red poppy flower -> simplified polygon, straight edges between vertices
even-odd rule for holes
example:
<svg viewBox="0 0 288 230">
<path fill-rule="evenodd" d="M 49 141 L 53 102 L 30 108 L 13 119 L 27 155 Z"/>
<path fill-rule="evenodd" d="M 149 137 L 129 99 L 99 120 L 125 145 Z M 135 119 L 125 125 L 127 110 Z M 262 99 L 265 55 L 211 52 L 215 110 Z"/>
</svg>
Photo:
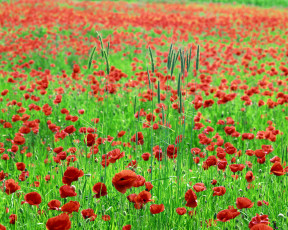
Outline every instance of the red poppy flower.
<svg viewBox="0 0 288 230">
<path fill-rule="evenodd" d="M 281 161 L 280 157 L 276 156 L 275 156 L 269 160 L 271 161 L 269 162 L 273 163 L 277 162 L 281 162 Z"/>
<path fill-rule="evenodd" d="M 255 179 L 255 176 L 253 176 L 253 172 L 252 171 L 248 171 L 246 174 L 245 178 L 249 184 L 250 183 Z"/>
<path fill-rule="evenodd" d="M 146 180 L 145 179 L 143 176 L 139 175 L 137 175 L 137 180 L 134 182 L 133 187 L 140 187 L 144 185 Z"/>
<path fill-rule="evenodd" d="M 128 201 L 134 203 L 135 203 L 135 199 L 137 196 L 137 194 L 131 194 L 127 196 Z"/>
<path fill-rule="evenodd" d="M 124 131 L 120 131 L 117 135 L 118 138 L 120 138 L 125 135 L 126 132 Z"/>
<path fill-rule="evenodd" d="M 18 145 L 22 145 L 25 144 L 25 138 L 21 136 L 17 135 L 18 136 L 15 136 L 14 140 L 14 144 Z"/>
<path fill-rule="evenodd" d="M 63 184 L 65 184 L 72 185 L 70 184 L 74 181 L 77 181 L 79 177 L 85 176 L 84 175 L 83 171 L 78 169 L 74 167 L 68 167 L 64 173 L 64 175 L 62 179 Z"/>
<path fill-rule="evenodd" d="M 11 224 L 15 224 L 15 223 L 17 220 L 17 215 L 15 214 L 11 214 L 9 217 L 10 221 L 8 222 Z"/>
<path fill-rule="evenodd" d="M 59 147 L 57 147 L 53 149 L 54 152 L 58 154 L 59 153 L 63 151 L 63 147 L 61 146 Z"/>
<path fill-rule="evenodd" d="M 173 159 L 175 159 L 177 156 L 177 147 L 176 147 L 173 145 L 168 145 L 167 150 L 167 154 L 168 158 Z"/>
<path fill-rule="evenodd" d="M 25 165 L 25 164 L 21 162 L 17 162 L 19 163 L 16 163 L 17 170 L 22 171 L 24 171 L 26 166 Z"/>
<path fill-rule="evenodd" d="M 123 226 L 122 230 L 131 230 L 131 225 L 126 225 L 124 226 Z"/>
<path fill-rule="evenodd" d="M 270 224 L 268 220 L 269 220 L 268 217 L 268 215 L 262 215 L 256 214 L 256 216 L 252 218 L 250 222 L 249 221 L 249 226 L 247 226 L 251 229 L 254 226 L 258 224 L 263 224 L 267 225 Z"/>
<path fill-rule="evenodd" d="M 72 197 L 77 196 L 77 193 L 75 192 L 75 188 L 69 185 L 65 185 L 61 186 L 59 190 L 61 198 Z"/>
<path fill-rule="evenodd" d="M 85 110 L 84 109 L 80 109 L 79 111 L 78 109 L 78 113 L 82 115 L 83 113 L 84 115 Z"/>
<path fill-rule="evenodd" d="M 142 156 L 141 156 L 144 161 L 148 161 L 151 156 L 151 154 L 149 153 L 143 153 Z"/>
<path fill-rule="evenodd" d="M 148 191 L 152 190 L 153 186 L 151 183 L 152 182 L 145 182 L 146 191 Z"/>
<path fill-rule="evenodd" d="M 143 145 L 144 143 L 144 137 L 142 133 L 143 132 L 139 132 L 135 134 L 134 134 L 131 139 L 131 142 L 136 142 L 136 135 L 137 137 L 137 143 L 135 144 L 139 145 Z"/>
<path fill-rule="evenodd" d="M 94 210 L 92 209 L 85 209 L 81 211 L 81 213 L 84 219 L 88 219 L 89 217 L 90 221 L 95 221 L 95 220 L 97 216 L 94 212 Z"/>
<path fill-rule="evenodd" d="M 236 205 L 238 209 L 248 208 L 252 208 L 254 204 L 255 203 L 251 203 L 253 202 L 247 198 L 243 197 L 240 197 L 236 199 Z"/>
<path fill-rule="evenodd" d="M 68 126 L 63 130 L 66 132 L 66 133 L 71 134 L 75 132 L 76 130 L 76 128 L 72 125 Z"/>
<path fill-rule="evenodd" d="M 99 183 L 96 183 L 93 187 L 92 191 L 95 193 L 97 193 L 92 197 L 100 198 L 102 196 L 106 196 L 107 194 L 107 188 L 105 184 L 101 182 L 97 182 Z"/>
<path fill-rule="evenodd" d="M 42 201 L 41 195 L 39 193 L 35 192 L 30 192 L 32 193 L 27 193 L 24 197 L 25 201 L 21 202 L 21 204 L 27 203 L 31 205 L 35 205 L 35 206 L 39 207 L 39 205 Z"/>
<path fill-rule="evenodd" d="M 115 149 L 111 151 L 107 154 L 109 158 L 109 162 L 111 163 L 115 163 L 116 161 L 117 160 L 118 160 L 124 157 L 125 156 L 125 152 L 121 152 L 120 149 Z"/>
<path fill-rule="evenodd" d="M 218 161 L 217 166 L 219 170 L 225 170 L 227 165 L 227 161 L 224 157 L 224 159 Z"/>
<path fill-rule="evenodd" d="M 208 167 L 213 166 L 217 164 L 217 160 L 216 156 L 212 155 L 213 156 L 209 156 L 206 160 L 207 161 L 205 161 Z"/>
<path fill-rule="evenodd" d="M 213 196 L 223 196 L 226 192 L 226 188 L 222 186 L 218 186 L 220 187 L 214 187 L 213 190 L 214 191 Z"/>
<path fill-rule="evenodd" d="M 124 170 L 116 174 L 115 175 L 112 179 L 112 183 L 116 189 L 118 191 L 124 194 L 126 191 L 128 189 L 132 187 L 137 179 L 137 174 L 134 172 L 130 170 Z"/>
<path fill-rule="evenodd" d="M 217 184 L 217 180 L 213 179 L 211 182 L 212 185 L 216 185 Z"/>
<path fill-rule="evenodd" d="M 254 153 L 257 158 L 262 158 L 266 156 L 266 155 L 262 149 L 257 149 L 259 150 L 255 150 Z"/>
<path fill-rule="evenodd" d="M 96 139 L 96 135 L 94 134 L 89 133 L 89 135 L 88 133 L 85 139 L 84 138 L 84 143 L 86 143 L 86 145 L 90 147 L 91 146 L 93 146 L 96 142 L 95 137 Z"/>
<path fill-rule="evenodd" d="M 235 173 L 239 171 L 242 171 L 245 167 L 245 165 L 241 164 L 231 164 L 233 165 L 229 165 L 230 170 Z"/>
<path fill-rule="evenodd" d="M 189 189 L 185 194 L 185 200 L 187 201 L 186 205 L 187 207 L 191 207 L 193 208 L 197 207 L 197 197 L 193 190 L 191 189 Z"/>
<path fill-rule="evenodd" d="M 20 190 L 20 185 L 19 187 L 18 183 L 15 182 L 14 179 L 9 179 L 5 181 L 5 192 L 8 196 L 9 195 L 17 191 L 18 190 Z"/>
<path fill-rule="evenodd" d="M 265 224 L 257 224 L 253 226 L 250 230 L 273 230 L 273 228 Z"/>
<path fill-rule="evenodd" d="M 186 214 L 187 211 L 186 208 L 182 207 L 178 207 L 176 210 L 177 214 L 182 215 Z"/>
<path fill-rule="evenodd" d="M 71 222 L 69 216 L 65 213 L 63 213 L 55 217 L 49 218 L 46 224 L 46 228 L 49 230 L 67 230 L 71 229 Z"/>
<path fill-rule="evenodd" d="M 80 203 L 77 201 L 69 201 L 69 202 L 65 204 L 61 207 L 61 211 L 63 212 L 67 212 L 69 214 L 73 212 L 78 212 L 78 211 L 80 207 Z"/>
<path fill-rule="evenodd" d="M 108 215 L 103 215 L 102 218 L 104 221 L 108 221 L 112 218 Z"/>
<path fill-rule="evenodd" d="M 0 230 L 6 230 L 6 227 L 4 225 L 0 224 Z"/>
<path fill-rule="evenodd" d="M 241 213 L 236 210 L 238 209 L 231 208 L 229 209 L 223 210 L 218 213 L 217 216 L 217 221 L 226 222 L 230 220 L 235 218 L 236 217 L 241 214 Z"/>
<path fill-rule="evenodd" d="M 205 185 L 203 184 L 205 183 L 196 183 L 193 187 L 193 189 L 197 192 L 205 191 L 206 189 Z"/>
<path fill-rule="evenodd" d="M 151 199 L 151 195 L 150 193 L 146 191 L 143 191 L 139 193 L 134 199 L 134 203 L 135 203 L 134 205 L 136 209 L 138 209 L 142 208 L 143 205 L 147 203 L 152 201 Z"/>
<path fill-rule="evenodd" d="M 150 210 L 151 214 L 158 214 L 164 211 L 165 208 L 163 204 L 157 205 L 158 204 L 153 204 L 150 206 Z"/>
<path fill-rule="evenodd" d="M 281 176 L 285 174 L 285 172 L 280 162 L 276 162 L 276 164 L 275 162 L 271 168 L 270 173 L 271 174 L 273 174 L 277 176 Z"/>
<path fill-rule="evenodd" d="M 47 210 L 59 210 L 60 206 L 61 206 L 61 202 L 58 200 L 52 200 L 48 202 L 48 205 L 49 209 Z"/>
</svg>

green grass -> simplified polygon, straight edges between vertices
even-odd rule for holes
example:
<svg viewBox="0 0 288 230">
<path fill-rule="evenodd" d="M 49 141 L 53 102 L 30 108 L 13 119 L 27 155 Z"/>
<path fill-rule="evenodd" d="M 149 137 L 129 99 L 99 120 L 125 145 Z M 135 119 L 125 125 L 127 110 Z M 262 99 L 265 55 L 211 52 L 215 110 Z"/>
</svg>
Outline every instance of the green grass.
<svg viewBox="0 0 288 230">
<path fill-rule="evenodd" d="M 240 210 L 242 214 L 229 222 L 219 222 L 209 229 L 247 229 L 250 221 L 257 213 L 269 215 L 270 227 L 274 224 L 281 229 L 287 229 L 287 174 L 280 177 L 269 174 L 273 164 L 268 160 L 279 155 L 282 164 L 288 161 L 286 141 L 288 137 L 287 114 L 287 102 L 270 110 L 267 105 L 260 107 L 256 104 L 260 99 L 277 101 L 277 92 L 287 93 L 286 77 L 282 75 L 279 67 L 287 62 L 285 43 L 278 39 L 287 40 L 284 10 L 247 8 L 215 8 L 204 5 L 194 8 L 195 18 L 191 17 L 190 5 L 167 8 L 163 5 L 149 7 L 124 4 L 101 3 L 100 7 L 68 6 L 51 1 L 51 6 L 43 4 L 34 11 L 35 16 L 42 15 L 37 20 L 25 22 L 17 19 L 18 14 L 24 18 L 30 8 L 24 4 L 10 6 L 9 11 L 11 25 L 4 24 L 2 35 L 1 78 L 0 92 L 7 88 L 10 92 L 2 98 L 0 119 L 11 122 L 12 129 L 5 129 L 0 125 L 0 142 L 4 144 L 5 152 L 11 158 L 6 161 L 0 158 L 0 169 L 21 185 L 21 190 L 9 196 L 1 192 L 0 204 L 2 208 L 0 223 L 11 229 L 44 229 L 48 219 L 62 212 L 48 210 L 47 202 L 56 198 L 63 204 L 71 200 L 80 202 L 79 213 L 74 212 L 71 218 L 72 229 L 122 229 L 123 225 L 131 224 L 133 229 L 207 229 L 206 220 L 217 220 L 217 213 L 231 205 L 235 206 L 236 198 L 244 196 L 254 202 L 253 208 Z M 196 48 L 195 38 L 199 38 L 200 52 L 200 71 L 206 70 L 213 63 L 218 66 L 214 73 L 203 73 L 207 79 L 211 77 L 207 87 L 209 94 L 205 95 L 204 90 L 198 89 L 197 94 L 202 96 L 204 100 L 212 99 L 216 102 L 212 107 L 196 110 L 191 102 L 195 99 L 194 93 L 181 100 L 186 111 L 180 114 L 173 108 L 170 99 L 172 92 L 161 88 L 160 92 L 167 95 L 164 103 L 168 108 L 163 112 L 172 128 L 162 126 L 157 130 L 143 128 L 146 117 L 135 118 L 134 113 L 143 109 L 148 113 L 154 111 L 158 102 L 157 88 L 158 77 L 151 74 L 151 79 L 156 78 L 155 84 L 150 84 L 155 94 L 152 101 L 142 102 L 140 94 L 146 93 L 149 87 L 147 74 L 140 78 L 139 73 L 152 70 L 148 46 L 155 46 L 152 52 L 157 74 L 169 75 L 164 72 L 167 65 L 160 53 L 169 51 L 171 37 L 182 30 L 173 42 L 175 50 L 193 47 L 191 67 L 187 78 L 181 82 L 181 91 L 188 91 L 195 84 L 205 86 L 203 78 L 193 76 Z M 132 160 L 137 160 L 138 166 L 134 171 L 155 185 L 151 192 L 153 201 L 137 211 L 126 197 L 133 193 L 139 194 L 145 187 L 132 188 L 123 195 L 112 186 L 112 179 L 115 174 L 125 169 Z M 218 133 L 226 143 L 232 143 L 243 156 L 226 155 L 228 164 L 225 172 L 218 170 L 215 165 L 206 170 L 201 167 L 208 156 L 217 155 L 215 150 L 209 152 L 206 145 L 199 143 L 199 136 L 208 125 L 215 129 L 206 136 L 211 138 Z M 57 155 L 51 150 L 61 145 L 65 150 L 75 146 L 77 160 L 69 165 L 82 169 L 85 175 L 73 183 L 77 193 L 76 197 L 61 198 L 59 193 L 63 174 L 67 168 L 67 162 L 55 163 L 52 158 Z M 38 134 L 29 133 L 25 135 L 27 151 L 33 153 L 32 158 L 18 152 L 14 154 L 7 150 L 13 145 L 9 142 L 24 124 L 23 121 L 12 122 L 20 107 L 16 105 L 6 105 L 13 100 L 21 102 L 26 114 L 30 115 L 29 121 L 40 119 Z M 114 95 L 102 90 L 92 96 L 90 92 L 99 82 L 99 88 L 104 89 L 106 79 L 97 75 L 94 71 L 105 71 L 107 64 L 101 53 L 95 27 L 99 30 L 104 40 L 104 48 L 111 40 L 111 48 L 108 58 L 110 66 L 114 66 L 128 76 L 117 82 L 120 86 Z M 256 136 L 258 131 L 265 131 L 268 127 L 267 121 L 273 121 L 273 127 L 284 134 L 278 135 L 275 142 L 264 139 L 242 140 L 225 134 L 223 126 L 217 124 L 218 120 L 225 120 L 230 116 L 235 122 L 234 126 L 239 133 L 252 133 Z M 78 131 L 82 127 L 97 128 L 98 137 L 105 138 L 109 136 L 126 143 L 131 143 L 132 148 L 121 145 L 113 146 L 110 141 L 98 146 L 100 152 L 88 158 L 89 149 L 84 142 L 85 136 Z M 238 86 L 258 87 L 259 92 L 251 96 L 252 105 L 246 107 L 241 99 L 248 91 L 238 87 L 236 99 L 225 104 L 217 105 L 216 90 L 226 94 L 233 93 L 230 89 L 238 74 L 241 82 Z M 185 192 L 201 181 L 208 189 L 197 194 L 198 205 L 195 209 L 186 207 L 188 211 L 195 210 L 197 214 L 191 217 L 187 214 L 180 216 L 176 213 L 176 208 L 185 206 Z M 73 124 L 77 131 L 63 139 L 55 140 L 55 134 L 47 126 L 48 119 L 62 129 Z M 256 156 L 247 156 L 244 151 L 261 149 L 261 145 L 272 145 L 274 152 L 267 154 L 265 164 L 258 164 Z M 38 216 L 36 207 L 21 203 L 24 199 L 24 195 L 35 190 L 43 197 L 39 209 L 45 213 Z M 101 166 L 102 156 L 117 148 L 125 152 L 125 157 L 106 167 Z M 265 72 L 252 77 L 252 71 L 241 64 L 247 48 L 256 53 L 251 59 L 249 67 L 256 66 L 258 70 L 263 63 Z M 190 30 L 192 20 L 199 24 L 208 18 L 218 18 L 214 25 L 206 23 L 216 34 Z M 161 17 L 167 20 L 176 13 L 182 26 L 172 29 L 159 26 L 154 20 Z M 166 151 L 168 144 L 174 144 L 178 134 L 186 137 L 178 146 L 177 159 L 168 159 Z M 239 177 L 236 181 L 229 167 L 233 156 L 240 165 L 249 161 L 254 165 L 251 169 L 246 166 L 244 170 L 236 173 Z M 93 198 L 92 186 L 98 182 L 106 183 L 108 195 L 97 199 Z M 15 162 L 24 162 L 30 175 L 24 182 L 17 180 L 21 172 L 16 170 Z M 180 63 L 178 59 L 173 75 L 176 79 L 167 82 L 175 91 L 179 88 L 178 77 L 181 72 Z M 52 114 L 46 117 L 42 111 L 29 110 L 29 105 L 35 104 L 41 107 L 46 103 L 52 107 Z M 95 221 L 84 220 L 80 211 L 91 207 L 98 216 Z M 196 165 L 191 150 L 195 146 L 207 155 Z M 153 204 L 164 204 L 165 211 L 156 215 L 150 214 L 149 205 Z M 144 145 L 136 145 L 129 139 L 140 130 L 144 136 Z M 49 81 L 46 95 L 42 95 L 37 87 L 45 75 Z M 163 149 L 163 162 L 156 161 L 152 149 L 157 144 Z M 81 80 L 72 79 L 73 63 L 81 66 Z M 72 116 L 78 116 L 79 120 L 75 122 L 65 120 L 65 115 L 61 113 L 61 108 L 67 108 Z M 219 197 L 213 195 L 213 187 L 226 186 L 226 195 Z M 87 70 L 89 54 L 96 43 L 95 63 Z M 250 169 L 254 175 L 253 188 L 249 189 L 245 176 Z M 259 21 L 264 14 L 269 20 L 254 28 L 247 18 Z M 60 87 L 64 88 L 62 102 L 57 105 L 53 103 Z M 203 128 L 196 131 L 194 118 L 199 111 Z M 279 74 L 272 76 L 267 75 L 272 61 Z M 230 19 L 231 27 L 220 23 L 233 14 L 240 20 Z M 40 101 L 24 100 L 23 93 L 39 97 Z M 244 51 L 238 56 L 234 53 L 227 57 L 230 47 Z M 14 68 L 21 62 L 36 61 L 28 67 Z M 9 217 L 13 212 L 18 218 L 15 225 L 9 224 Z M 22 78 L 15 77 L 17 84 L 8 83 L 7 79 L 16 75 L 22 73 Z M 136 58 L 143 62 L 136 65 L 141 68 L 134 71 L 131 66 Z M 17 90 L 21 84 L 28 88 L 35 87 L 33 92 Z M 148 151 L 152 156 L 148 161 L 143 161 L 141 155 Z M 259 200 L 266 200 L 270 205 L 256 206 Z M 110 215 L 110 222 L 100 219 L 103 214 Z M 116 134 L 123 129 L 126 135 L 118 139 Z M 261 59 L 258 54 L 260 48 L 267 55 Z M 150 30 L 145 28 L 150 19 L 153 23 Z M 262 96 L 265 91 L 273 92 L 273 96 Z M 40 182 L 40 187 L 30 187 L 36 181 Z M 251 38 L 257 39 L 257 45 L 250 44 Z M 51 181 L 45 182 L 45 175 L 51 175 Z M 124 22 L 136 18 L 128 27 Z M 163 29 L 162 34 L 158 34 L 152 29 Z M 90 120 L 99 117 L 99 123 L 95 124 Z M 224 63 L 233 59 L 237 60 L 236 64 Z M 234 29 L 239 37 L 230 37 Z M 217 179 L 217 185 L 211 185 L 211 179 Z M 135 17 L 144 17 L 152 16 L 146 21 Z M 79 109 L 85 109 L 83 116 L 78 114 Z M 260 82 L 267 82 L 266 87 L 260 87 Z M 180 38 L 187 33 L 187 41 Z M 178 122 L 185 115 L 185 123 Z M 9 207 L 9 213 L 5 213 L 4 207 Z M 157 115 L 155 123 L 162 121 Z M 263 32 L 258 36 L 254 36 L 257 31 Z M 63 78 L 63 71 L 67 72 L 67 77 Z M 272 19 L 275 23 L 272 33 Z M 47 19 L 35 26 L 43 18 Z M 138 55 L 134 50 L 142 50 Z M 224 85 L 220 82 L 224 80 L 228 82 Z M 98 101 L 98 97 L 103 97 L 103 101 Z M 95 26 L 84 32 L 91 25 Z M 244 31 L 246 36 L 240 37 Z M 138 83 L 134 87 L 131 82 Z M 273 53 L 272 48 L 278 51 Z"/>
</svg>

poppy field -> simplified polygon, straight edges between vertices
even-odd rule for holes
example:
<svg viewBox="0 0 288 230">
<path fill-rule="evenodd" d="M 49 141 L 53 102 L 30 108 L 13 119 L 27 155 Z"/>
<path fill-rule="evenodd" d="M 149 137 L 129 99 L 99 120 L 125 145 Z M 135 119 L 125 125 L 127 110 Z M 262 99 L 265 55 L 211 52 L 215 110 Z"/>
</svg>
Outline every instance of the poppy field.
<svg viewBox="0 0 288 230">
<path fill-rule="evenodd" d="M 288 108 L 288 11 L 282 7 L 268 8 L 235 4 L 124 2 L 106 2 L 54 0 L 19 0 L 0 3 L 0 183 L 0 229 L 43 229 L 54 230 L 83 229 L 250 229 L 255 230 L 288 229 L 288 153 Z"/>
</svg>

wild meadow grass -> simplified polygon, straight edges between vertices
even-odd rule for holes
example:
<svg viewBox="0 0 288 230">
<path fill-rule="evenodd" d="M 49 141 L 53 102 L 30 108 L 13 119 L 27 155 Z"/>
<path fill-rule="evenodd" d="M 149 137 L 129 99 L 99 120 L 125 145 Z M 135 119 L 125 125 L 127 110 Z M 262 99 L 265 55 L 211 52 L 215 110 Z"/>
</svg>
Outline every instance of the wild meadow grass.
<svg viewBox="0 0 288 230">
<path fill-rule="evenodd" d="M 0 86 L 1 97 L 0 134 L 1 229 L 58 229 L 247 229 L 260 223 L 267 225 L 267 229 L 286 229 L 288 213 L 287 196 L 287 140 L 288 136 L 287 95 L 288 56 L 287 41 L 287 10 L 279 8 L 268 9 L 238 5 L 159 3 L 140 4 L 123 2 L 82 2 L 21 0 L 14 4 L 7 2 L 1 3 Z M 57 199 L 61 204 L 50 211 L 47 203 Z M 53 218 L 63 213 L 69 213 L 61 222 L 54 222 Z M 41 196 L 41 200 L 33 193 L 33 199 L 26 196 L 35 191 Z M 124 170 L 130 170 L 122 178 L 119 173 Z M 87 209 L 93 209 L 94 213 L 88 215 Z M 242 196 L 250 200 L 241 203 Z M 254 217 L 258 214 L 262 216 L 261 221 Z M 97 191 L 94 185 L 102 183 Z M 254 0 L 253 4 L 258 5 L 262 2 Z M 103 193 L 105 184 L 108 194 Z M 232 217 L 231 210 L 238 215 Z M 272 2 L 281 5 L 282 1 Z M 123 187 L 128 189 L 123 194 Z"/>
</svg>

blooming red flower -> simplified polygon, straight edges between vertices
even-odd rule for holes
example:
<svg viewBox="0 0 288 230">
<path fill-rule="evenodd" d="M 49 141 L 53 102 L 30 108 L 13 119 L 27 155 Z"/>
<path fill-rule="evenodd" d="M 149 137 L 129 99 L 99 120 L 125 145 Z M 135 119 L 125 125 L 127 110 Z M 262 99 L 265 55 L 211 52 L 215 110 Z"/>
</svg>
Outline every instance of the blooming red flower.
<svg viewBox="0 0 288 230">
<path fill-rule="evenodd" d="M 253 226 L 250 230 L 273 230 L 273 228 L 265 224 L 257 224 Z"/>
<path fill-rule="evenodd" d="M 248 171 L 246 174 L 245 178 L 249 184 L 250 183 L 255 179 L 255 176 L 253 176 L 253 172 L 252 171 Z"/>
<path fill-rule="evenodd" d="M 88 219 L 89 217 L 90 221 L 95 221 L 95 220 L 97 216 L 94 212 L 94 210 L 92 209 L 85 209 L 81 211 L 81 213 L 84 219 Z"/>
<path fill-rule="evenodd" d="M 239 171 L 242 171 L 245 167 L 245 165 L 241 164 L 231 164 L 233 165 L 229 165 L 230 170 L 235 173 Z"/>
<path fill-rule="evenodd" d="M 61 146 L 59 147 L 57 147 L 53 149 L 54 152 L 58 154 L 59 153 L 63 151 L 63 147 Z"/>
<path fill-rule="evenodd" d="M 186 205 L 187 207 L 191 207 L 193 208 L 197 207 L 197 197 L 193 190 L 191 189 L 189 189 L 185 194 L 185 200 L 187 201 Z"/>
<path fill-rule="evenodd" d="M 102 196 L 106 196 L 107 194 L 107 188 L 105 184 L 101 182 L 97 182 L 99 183 L 96 183 L 93 187 L 92 191 L 97 194 L 94 195 L 94 197 L 99 198 Z"/>
<path fill-rule="evenodd" d="M 11 224 L 15 224 L 15 223 L 17 220 L 17 215 L 15 214 L 11 214 L 9 217 L 10 221 L 8 222 Z"/>
<path fill-rule="evenodd" d="M 120 138 L 125 135 L 126 132 L 124 131 L 120 131 L 117 135 L 118 138 Z"/>
<path fill-rule="evenodd" d="M 253 202 L 247 198 L 243 197 L 240 197 L 236 199 L 236 205 L 238 209 L 248 208 L 252 208 L 254 204 L 255 203 L 251 203 Z"/>
<path fill-rule="evenodd" d="M 112 218 L 108 215 L 103 215 L 102 218 L 104 221 L 108 221 Z"/>
<path fill-rule="evenodd" d="M 183 215 L 187 212 L 186 208 L 182 207 L 178 207 L 176 210 L 177 214 L 182 215 Z"/>
<path fill-rule="evenodd" d="M 135 203 L 135 199 L 137 196 L 137 194 L 131 194 L 127 196 L 128 201 L 134 203 Z"/>
<path fill-rule="evenodd" d="M 14 140 L 14 144 L 18 145 L 22 145 L 25 144 L 25 138 L 19 135 L 18 135 L 16 136 L 15 136 Z"/>
<path fill-rule="evenodd" d="M 72 125 L 68 126 L 63 130 L 66 132 L 66 133 L 71 134 L 75 132 L 76 130 L 76 128 Z"/>
<path fill-rule="evenodd" d="M 148 161 L 151 156 L 151 154 L 149 153 L 143 153 L 142 156 L 141 156 L 144 161 Z"/>
<path fill-rule="evenodd" d="M 268 225 L 269 223 L 268 215 L 262 215 L 256 214 L 256 216 L 252 218 L 250 222 L 249 221 L 249 226 L 247 226 L 251 229 L 254 226 L 258 224 L 263 224 Z"/>
<path fill-rule="evenodd" d="M 77 201 L 69 201 L 69 202 L 65 204 L 61 207 L 61 211 L 63 212 L 67 212 L 69 214 L 73 212 L 78 212 L 78 211 L 80 207 L 80 203 Z"/>
<path fill-rule="evenodd" d="M 116 161 L 117 160 L 118 160 L 124 157 L 125 156 L 125 152 L 121 152 L 120 149 L 115 149 L 111 151 L 107 154 L 109 158 L 109 162 L 111 163 L 115 163 Z"/>
<path fill-rule="evenodd" d="M 227 161 L 224 157 L 224 159 L 218 161 L 217 165 L 218 167 L 218 169 L 223 170 L 225 170 L 227 165 Z"/>
<path fill-rule="evenodd" d="M 152 190 L 153 186 L 151 183 L 152 182 L 145 182 L 146 191 L 148 191 Z"/>
<path fill-rule="evenodd" d="M 71 229 L 71 222 L 69 216 L 65 213 L 63 213 L 58 216 L 54 217 L 53 217 L 49 219 L 48 220 L 46 224 L 46 228 L 49 230 L 67 230 Z"/>
<path fill-rule="evenodd" d="M 134 134 L 131 139 L 131 142 L 136 142 L 136 135 L 137 137 L 137 143 L 135 144 L 139 145 L 143 145 L 144 143 L 144 137 L 142 133 L 143 132 L 139 132 L 135 134 Z"/>
<path fill-rule="evenodd" d="M 234 219 L 236 217 L 241 214 L 241 213 L 236 210 L 238 209 L 230 208 L 228 209 L 227 209 L 220 211 L 217 215 L 217 221 L 226 222 L 230 220 L 230 219 Z"/>
<path fill-rule="evenodd" d="M 32 193 L 27 193 L 24 197 L 25 201 L 21 202 L 21 204 L 27 203 L 31 205 L 35 205 L 35 206 L 39 207 L 39 205 L 42 201 L 41 195 L 39 193 L 35 192 L 30 192 Z"/>
<path fill-rule="evenodd" d="M 124 194 L 126 191 L 128 189 L 132 187 L 137 179 L 137 174 L 134 172 L 130 170 L 124 170 L 116 174 L 115 175 L 112 179 L 112 183 L 116 189 L 118 191 Z"/>
<path fill-rule="evenodd" d="M 78 169 L 74 167 L 68 167 L 64 173 L 62 180 L 63 184 L 65 184 L 72 185 L 70 184 L 74 181 L 77 181 L 79 177 L 85 176 L 84 175 L 83 171 Z"/>
<path fill-rule="evenodd" d="M 85 139 L 84 138 L 84 143 L 86 143 L 86 145 L 90 147 L 91 146 L 93 146 L 96 142 L 95 138 L 96 138 L 95 134 L 93 134 L 89 133 L 89 135 L 88 133 Z"/>
<path fill-rule="evenodd" d="M 123 226 L 122 230 L 131 230 L 132 225 L 131 227 L 131 225 L 126 225 L 124 226 Z"/>
<path fill-rule="evenodd" d="M 226 192 L 226 188 L 222 186 L 218 186 L 220 187 L 214 187 L 213 190 L 214 191 L 213 196 L 223 196 Z"/>
<path fill-rule="evenodd" d="M 147 191 L 143 191 L 141 192 L 134 198 L 133 202 L 135 203 L 134 205 L 136 209 L 138 209 L 142 208 L 143 205 L 147 203 L 152 201 L 151 198 L 151 194 Z"/>
<path fill-rule="evenodd" d="M 168 158 L 173 159 L 175 159 L 177 156 L 177 147 L 176 147 L 173 145 L 168 145 L 167 150 L 167 154 Z"/>
<path fill-rule="evenodd" d="M 4 225 L 0 224 L 0 230 L 6 230 L 6 227 Z"/>
<path fill-rule="evenodd" d="M 19 163 L 16 163 L 17 170 L 22 171 L 24 171 L 26 166 L 25 165 L 25 164 L 21 162 L 17 162 Z"/>
<path fill-rule="evenodd" d="M 20 185 L 19 187 L 18 183 L 15 182 L 14 179 L 9 179 L 5 181 L 5 192 L 8 196 L 9 195 L 17 191 L 18 190 L 20 190 Z"/>
<path fill-rule="evenodd" d="M 195 183 L 197 184 L 193 185 L 193 189 L 197 192 L 205 191 L 206 189 L 205 185 L 203 184 L 205 183 Z"/>
<path fill-rule="evenodd" d="M 140 187 L 144 185 L 146 180 L 145 179 L 143 176 L 139 175 L 137 175 L 137 180 L 134 182 L 133 187 Z"/>
<path fill-rule="evenodd" d="M 217 180 L 213 179 L 211 182 L 212 185 L 216 185 L 217 184 Z"/>
<path fill-rule="evenodd" d="M 61 186 L 59 190 L 61 198 L 72 197 L 77 196 L 77 193 L 75 191 L 74 187 L 73 187 L 69 185 L 64 185 L 62 186 Z"/>
<path fill-rule="evenodd" d="M 48 202 L 48 205 L 49 209 L 47 210 L 59 210 L 60 206 L 61 206 L 61 202 L 58 200 L 52 200 Z"/>
<path fill-rule="evenodd" d="M 153 204 L 150 206 L 150 210 L 151 214 L 158 214 L 164 211 L 165 208 L 163 204 L 157 205 L 158 204 Z"/>
<path fill-rule="evenodd" d="M 273 174 L 277 176 L 281 176 L 285 174 L 285 172 L 280 162 L 275 162 L 271 168 L 270 173 L 271 174 Z"/>
</svg>

